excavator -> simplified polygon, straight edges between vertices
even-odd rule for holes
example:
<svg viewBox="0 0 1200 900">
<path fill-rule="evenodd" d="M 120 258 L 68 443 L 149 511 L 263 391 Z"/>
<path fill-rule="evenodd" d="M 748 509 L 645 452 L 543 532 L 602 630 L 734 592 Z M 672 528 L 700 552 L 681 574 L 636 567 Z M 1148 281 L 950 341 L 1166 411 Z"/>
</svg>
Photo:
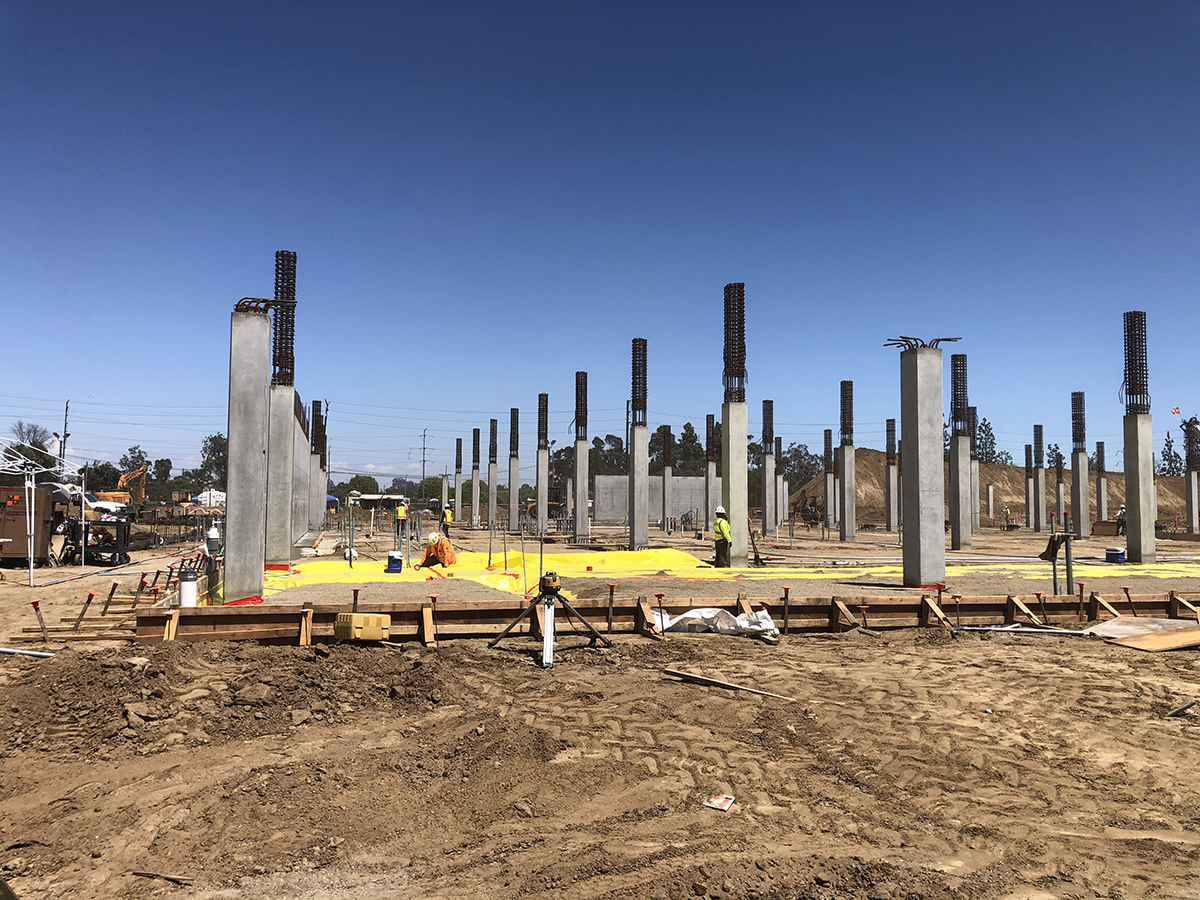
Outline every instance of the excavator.
<svg viewBox="0 0 1200 900">
<path fill-rule="evenodd" d="M 126 485 L 136 481 L 137 499 L 135 509 L 139 509 L 144 505 L 145 497 L 145 490 L 148 466 L 144 463 L 142 466 L 124 473 L 119 477 L 116 491 L 98 492 L 94 495 L 101 500 L 122 503 L 128 506 L 133 505 L 133 499 L 131 493 L 123 490 Z"/>
</svg>

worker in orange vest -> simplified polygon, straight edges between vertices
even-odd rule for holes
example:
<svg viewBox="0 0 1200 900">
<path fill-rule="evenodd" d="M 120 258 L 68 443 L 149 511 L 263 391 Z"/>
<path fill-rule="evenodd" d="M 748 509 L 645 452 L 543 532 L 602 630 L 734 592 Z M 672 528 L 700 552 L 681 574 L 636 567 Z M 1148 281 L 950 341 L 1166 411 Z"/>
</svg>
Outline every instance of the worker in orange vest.
<svg viewBox="0 0 1200 900">
<path fill-rule="evenodd" d="M 415 565 L 414 569 L 439 565 L 448 567 L 456 563 L 457 557 L 449 539 L 444 535 L 434 532 L 429 535 L 421 562 Z"/>
</svg>

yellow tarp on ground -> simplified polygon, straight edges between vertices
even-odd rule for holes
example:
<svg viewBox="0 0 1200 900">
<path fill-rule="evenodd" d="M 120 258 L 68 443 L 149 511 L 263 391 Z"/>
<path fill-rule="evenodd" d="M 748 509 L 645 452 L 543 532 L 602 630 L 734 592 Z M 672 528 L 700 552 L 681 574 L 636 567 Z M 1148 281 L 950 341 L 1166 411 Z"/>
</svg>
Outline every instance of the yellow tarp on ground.
<svg viewBox="0 0 1200 900">
<path fill-rule="evenodd" d="M 832 559 L 827 566 L 716 569 L 679 550 L 659 549 L 639 551 L 545 553 L 541 563 L 544 571 L 554 571 L 562 578 L 662 578 L 729 580 L 789 579 L 798 581 L 865 576 L 898 582 L 902 577 L 902 566 L 835 564 Z M 386 560 L 372 561 L 360 557 L 352 569 L 343 559 L 319 558 L 293 563 L 292 574 L 275 571 L 265 572 L 264 596 L 292 587 L 313 584 L 397 583 L 467 579 L 496 589 L 521 594 L 536 590 L 539 568 L 538 553 L 509 552 L 505 569 L 503 555 L 492 554 L 493 568 L 487 568 L 487 553 L 459 552 L 457 564 L 447 570 L 440 568 L 415 570 L 408 568 L 399 573 L 385 573 Z M 1075 563 L 1073 575 L 1079 579 L 1136 575 L 1160 578 L 1200 577 L 1200 561 L 1171 561 L 1151 565 Z M 947 579 L 983 572 L 1010 573 L 1016 576 L 1049 575 L 1049 564 L 1044 562 L 1017 563 L 1004 561 L 994 564 L 948 565 Z M 1060 575 L 1066 571 L 1060 560 Z"/>
</svg>

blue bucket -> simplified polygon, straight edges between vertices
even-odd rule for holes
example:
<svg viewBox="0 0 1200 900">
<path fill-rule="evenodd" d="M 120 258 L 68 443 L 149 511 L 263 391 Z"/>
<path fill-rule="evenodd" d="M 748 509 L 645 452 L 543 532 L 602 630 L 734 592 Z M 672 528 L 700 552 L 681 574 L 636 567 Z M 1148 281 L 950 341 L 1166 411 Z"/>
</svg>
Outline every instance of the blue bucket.
<svg viewBox="0 0 1200 900">
<path fill-rule="evenodd" d="M 1110 547 L 1106 549 L 1106 562 L 1113 563 L 1125 563 L 1126 559 L 1126 551 L 1121 548 Z"/>
</svg>

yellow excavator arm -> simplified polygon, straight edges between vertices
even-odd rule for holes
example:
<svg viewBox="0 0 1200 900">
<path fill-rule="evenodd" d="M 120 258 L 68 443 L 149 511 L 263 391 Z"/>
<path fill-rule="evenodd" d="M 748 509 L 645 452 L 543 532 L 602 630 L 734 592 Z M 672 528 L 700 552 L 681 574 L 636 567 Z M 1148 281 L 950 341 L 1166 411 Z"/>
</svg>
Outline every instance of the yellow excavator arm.
<svg viewBox="0 0 1200 900">
<path fill-rule="evenodd" d="M 130 482 L 136 479 L 137 481 L 138 507 L 144 506 L 145 494 L 145 488 L 147 472 L 147 465 L 144 464 L 136 469 L 126 472 L 120 476 L 117 487 L 118 491 L 122 489 Z"/>
</svg>

